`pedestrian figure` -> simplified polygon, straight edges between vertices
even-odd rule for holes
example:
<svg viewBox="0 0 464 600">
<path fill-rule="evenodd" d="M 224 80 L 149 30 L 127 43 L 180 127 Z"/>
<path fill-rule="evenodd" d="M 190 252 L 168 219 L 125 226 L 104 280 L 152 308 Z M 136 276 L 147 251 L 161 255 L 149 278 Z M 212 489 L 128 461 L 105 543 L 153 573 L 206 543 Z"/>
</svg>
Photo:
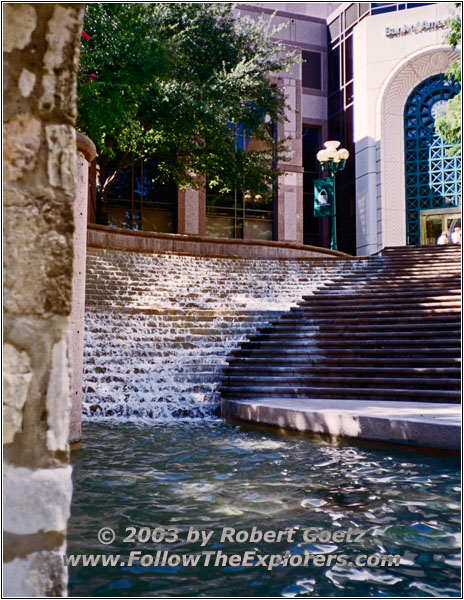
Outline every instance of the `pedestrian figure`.
<svg viewBox="0 0 464 600">
<path fill-rule="evenodd" d="M 446 231 L 442 231 L 441 235 L 437 238 L 436 244 L 439 245 L 445 245 L 449 244 L 449 242 L 448 231 L 444 230 Z"/>
<path fill-rule="evenodd" d="M 451 243 L 454 244 L 461 244 L 461 228 L 456 226 L 451 234 Z"/>
</svg>

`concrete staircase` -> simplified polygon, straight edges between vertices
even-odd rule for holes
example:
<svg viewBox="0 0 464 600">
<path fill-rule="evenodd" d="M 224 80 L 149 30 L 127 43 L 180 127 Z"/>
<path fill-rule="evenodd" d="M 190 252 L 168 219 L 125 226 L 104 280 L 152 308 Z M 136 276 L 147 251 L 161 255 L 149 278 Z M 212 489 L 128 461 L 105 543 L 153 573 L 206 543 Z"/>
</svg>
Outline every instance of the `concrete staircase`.
<svg viewBox="0 0 464 600">
<path fill-rule="evenodd" d="M 387 248 L 379 255 L 370 259 L 363 271 L 347 271 L 339 279 L 320 286 L 287 313 L 274 320 L 230 353 L 221 390 L 223 401 L 239 402 L 296 398 L 320 401 L 369 401 L 460 403 L 460 311 L 461 259 L 459 246 Z"/>
<path fill-rule="evenodd" d="M 313 294 L 316 290 L 345 281 L 348 275 L 361 280 L 360 274 L 366 272 L 373 276 L 383 268 L 379 261 L 318 259 L 255 259 L 213 258 L 89 248 L 87 259 L 86 306 L 86 324 L 84 358 L 84 418 L 132 418 L 154 420 L 189 419 L 204 418 L 218 413 L 220 384 L 227 358 L 243 342 L 296 305 L 303 295 Z"/>
</svg>

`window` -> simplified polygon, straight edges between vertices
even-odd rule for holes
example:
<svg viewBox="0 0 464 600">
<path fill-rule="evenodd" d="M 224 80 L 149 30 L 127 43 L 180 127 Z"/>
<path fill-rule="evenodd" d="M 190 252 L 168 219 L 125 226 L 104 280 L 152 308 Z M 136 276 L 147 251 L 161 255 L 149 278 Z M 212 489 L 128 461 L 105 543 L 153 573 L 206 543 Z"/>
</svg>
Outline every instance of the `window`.
<svg viewBox="0 0 464 600">
<path fill-rule="evenodd" d="M 217 237 L 243 239 L 250 239 L 273 240 L 273 194 L 271 189 L 268 194 L 257 194 L 250 190 L 243 191 L 235 189 L 227 193 L 220 193 L 217 188 L 210 188 L 207 184 L 206 193 L 206 235 L 210 237 Z"/>
<path fill-rule="evenodd" d="M 357 20 L 358 14 L 358 3 L 352 3 L 345 12 L 345 25 L 346 27 L 350 27 Z"/>
<path fill-rule="evenodd" d="M 130 229 L 169 233 L 175 233 L 177 229 L 177 186 L 172 182 L 162 183 L 157 181 L 158 169 L 155 161 L 149 159 L 136 160 L 132 165 L 125 168 L 120 172 L 109 189 L 107 197 L 105 222 L 110 226 Z M 106 174 L 110 175 L 116 169 L 117 160 L 109 163 Z M 134 155 L 131 159 L 137 159 Z"/>
<path fill-rule="evenodd" d="M 216 187 L 211 188 L 207 183 L 206 188 L 206 235 L 210 237 L 217 237 L 241 239 L 273 240 L 273 222 L 274 190 L 270 188 L 265 191 L 258 192 L 252 189 L 243 191 L 239 186 L 228 192 L 222 192 Z M 273 154 L 273 144 L 265 140 L 259 140 L 249 134 L 240 124 L 236 129 L 236 149 L 247 152 L 264 151 Z M 275 140 L 276 127 L 270 122 L 267 126 L 271 138 Z"/>
<path fill-rule="evenodd" d="M 340 45 L 328 52 L 328 90 L 329 94 L 339 90 L 340 86 L 340 50 L 341 46 Z"/>
<path fill-rule="evenodd" d="M 332 115 L 342 109 L 342 92 L 339 91 L 334 94 L 331 95 L 328 100 L 329 114 Z"/>
<path fill-rule="evenodd" d="M 367 13 L 369 12 L 370 5 L 368 4 L 370 3 L 359 3 L 359 11 L 360 17 L 361 17 Z"/>
<path fill-rule="evenodd" d="M 340 17 L 338 17 L 328 25 L 329 29 L 329 39 L 330 43 L 332 41 L 339 36 L 341 32 L 340 21 Z"/>
<path fill-rule="evenodd" d="M 304 243 L 310 245 L 323 246 L 321 226 L 321 219 L 314 216 L 314 181 L 318 175 L 318 164 L 316 156 L 322 145 L 321 136 L 321 127 L 304 126 L 302 132 L 303 168 L 304 168 L 303 183 L 303 215 Z"/>
<path fill-rule="evenodd" d="M 432 5 L 437 3 L 423 2 L 424 3 L 419 2 L 415 3 L 414 2 L 412 3 L 407 3 L 407 5 L 406 5 L 408 9 L 413 8 L 424 6 Z"/>
<path fill-rule="evenodd" d="M 385 2 L 383 3 L 371 3 L 372 11 L 372 15 L 396 11 L 397 7 L 396 3 L 391 3 Z"/>
<path fill-rule="evenodd" d="M 304 61 L 302 65 L 302 83 L 303 87 L 318 89 L 322 89 L 321 68 L 321 54 L 317 52 L 303 51 L 302 53 L 302 57 Z"/>
<path fill-rule="evenodd" d="M 351 35 L 345 39 L 345 82 L 348 82 L 353 79 L 353 36 Z"/>
</svg>

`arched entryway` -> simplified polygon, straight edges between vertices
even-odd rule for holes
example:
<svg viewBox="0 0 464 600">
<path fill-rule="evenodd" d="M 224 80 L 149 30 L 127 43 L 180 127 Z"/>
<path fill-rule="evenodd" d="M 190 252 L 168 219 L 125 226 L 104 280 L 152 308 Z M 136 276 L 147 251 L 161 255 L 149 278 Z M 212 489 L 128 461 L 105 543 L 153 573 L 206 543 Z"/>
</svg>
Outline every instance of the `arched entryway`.
<svg viewBox="0 0 464 600">
<path fill-rule="evenodd" d="M 377 111 L 380 118 L 378 122 L 377 137 L 379 141 L 377 148 L 377 161 L 382 166 L 377 183 L 377 210 L 378 216 L 377 245 L 378 249 L 387 246 L 401 246 L 407 244 L 406 211 L 406 164 L 404 152 L 404 118 L 406 103 L 415 89 L 425 81 L 436 76 L 443 76 L 453 61 L 460 57 L 458 52 L 442 47 L 433 47 L 410 56 L 400 63 L 383 85 L 377 106 Z"/>
<path fill-rule="evenodd" d="M 450 146 L 437 135 L 434 126 L 435 120 L 445 109 L 447 101 L 459 92 L 460 84 L 449 79 L 443 74 L 438 74 L 424 80 L 416 86 L 407 99 L 404 112 L 405 193 L 406 243 L 411 246 L 421 244 L 420 228 L 421 214 L 431 209 L 443 209 L 455 207 L 460 204 L 461 184 L 460 186 L 461 164 L 460 157 L 446 154 Z"/>
</svg>

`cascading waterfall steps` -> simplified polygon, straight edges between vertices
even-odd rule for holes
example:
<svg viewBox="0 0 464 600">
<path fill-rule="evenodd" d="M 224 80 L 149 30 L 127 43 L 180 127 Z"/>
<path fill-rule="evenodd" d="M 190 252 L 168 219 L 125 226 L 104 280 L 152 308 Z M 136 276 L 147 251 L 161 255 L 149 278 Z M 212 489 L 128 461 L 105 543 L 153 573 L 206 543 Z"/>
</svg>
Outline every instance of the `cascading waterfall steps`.
<svg viewBox="0 0 464 600">
<path fill-rule="evenodd" d="M 382 266 L 377 261 L 336 259 L 265 259 L 209 258 L 171 254 L 159 254 L 107 249 L 88 248 L 86 291 L 86 324 L 84 354 L 84 390 L 83 417 L 89 419 L 144 419 L 155 422 L 204 419 L 219 416 L 219 387 L 228 356 L 253 334 L 297 304 L 303 295 L 314 293 L 318 288 L 343 279 L 350 272 L 354 278 L 359 271 L 375 275 Z"/>
<path fill-rule="evenodd" d="M 289 311 L 267 325 L 231 352 L 221 387 L 221 407 L 224 418 L 265 423 L 303 431 L 449 449 L 460 449 L 460 395 L 461 251 L 460 246 L 387 248 L 368 262 L 378 269 L 346 273 L 336 281 L 321 286 Z"/>
</svg>

